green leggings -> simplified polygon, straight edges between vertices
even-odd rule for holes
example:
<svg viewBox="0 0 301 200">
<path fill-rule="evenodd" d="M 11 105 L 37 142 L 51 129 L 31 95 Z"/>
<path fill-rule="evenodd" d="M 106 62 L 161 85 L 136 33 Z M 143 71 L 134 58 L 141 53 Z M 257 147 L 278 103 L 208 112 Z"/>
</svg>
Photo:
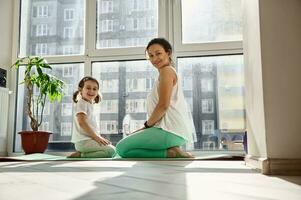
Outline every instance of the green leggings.
<svg viewBox="0 0 301 200">
<path fill-rule="evenodd" d="M 135 133 L 125 138 L 118 142 L 116 146 L 116 150 L 119 155 L 124 158 L 167 158 L 167 149 L 174 146 L 179 146 L 184 145 L 186 141 L 182 138 L 176 135 L 166 131 L 160 128 L 156 128 L 152 127 L 154 128 L 149 128 Z"/>
<path fill-rule="evenodd" d="M 90 139 L 81 141 L 75 143 L 75 149 L 80 152 L 81 152 L 81 157 L 86 158 L 110 158 L 114 156 L 115 154 L 115 147 L 111 145 L 101 145 L 94 140 Z"/>
</svg>

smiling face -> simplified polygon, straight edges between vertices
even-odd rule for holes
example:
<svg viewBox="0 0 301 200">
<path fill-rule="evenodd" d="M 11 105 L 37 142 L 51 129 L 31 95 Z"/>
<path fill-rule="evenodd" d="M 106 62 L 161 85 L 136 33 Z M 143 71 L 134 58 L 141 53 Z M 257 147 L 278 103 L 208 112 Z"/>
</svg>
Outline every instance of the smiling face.
<svg viewBox="0 0 301 200">
<path fill-rule="evenodd" d="M 147 53 L 149 57 L 150 62 L 158 69 L 162 68 L 163 67 L 171 65 L 170 54 L 171 54 L 170 52 L 166 52 L 164 48 L 161 45 L 157 44 L 153 44 L 147 49 Z"/>
<path fill-rule="evenodd" d="M 98 85 L 95 81 L 89 80 L 84 82 L 84 85 L 80 92 L 83 99 L 90 102 L 91 103 L 93 103 L 94 99 L 97 97 L 99 88 L 98 89 Z"/>
</svg>

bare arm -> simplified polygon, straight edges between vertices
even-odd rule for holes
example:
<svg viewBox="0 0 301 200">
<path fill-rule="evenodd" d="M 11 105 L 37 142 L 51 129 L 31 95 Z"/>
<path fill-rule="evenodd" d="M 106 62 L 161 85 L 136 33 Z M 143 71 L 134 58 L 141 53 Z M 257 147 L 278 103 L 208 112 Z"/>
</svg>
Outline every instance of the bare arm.
<svg viewBox="0 0 301 200">
<path fill-rule="evenodd" d="M 96 134 L 92 128 L 88 124 L 86 115 L 83 113 L 78 113 L 76 116 L 80 127 L 84 130 L 87 135 L 100 144 L 106 145 L 111 144 L 111 142 L 104 138 Z"/>
<path fill-rule="evenodd" d="M 159 92 L 158 90 L 159 96 L 159 100 L 153 112 L 150 117 L 147 121 L 148 126 L 152 126 L 162 118 L 165 114 L 170 104 L 170 100 L 173 86 L 174 86 L 177 80 L 176 75 L 174 71 L 171 67 L 165 67 L 160 71 L 159 84 Z"/>
</svg>

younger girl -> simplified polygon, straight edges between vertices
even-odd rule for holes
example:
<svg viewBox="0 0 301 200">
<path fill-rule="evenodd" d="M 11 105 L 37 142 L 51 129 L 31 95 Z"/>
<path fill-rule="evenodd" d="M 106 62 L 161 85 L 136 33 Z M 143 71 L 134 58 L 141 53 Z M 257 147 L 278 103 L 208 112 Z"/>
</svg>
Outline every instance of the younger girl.
<svg viewBox="0 0 301 200">
<path fill-rule="evenodd" d="M 113 157 L 115 153 L 115 147 L 111 145 L 110 141 L 97 134 L 97 125 L 93 111 L 93 107 L 94 103 L 98 103 L 101 99 L 99 93 L 99 84 L 97 80 L 91 77 L 87 76 L 80 81 L 78 85 L 78 89 L 73 95 L 73 100 L 75 104 L 74 108 L 73 129 L 72 138 L 71 142 L 75 144 L 76 152 L 70 155 L 69 157 L 83 157 L 104 158 Z"/>
</svg>

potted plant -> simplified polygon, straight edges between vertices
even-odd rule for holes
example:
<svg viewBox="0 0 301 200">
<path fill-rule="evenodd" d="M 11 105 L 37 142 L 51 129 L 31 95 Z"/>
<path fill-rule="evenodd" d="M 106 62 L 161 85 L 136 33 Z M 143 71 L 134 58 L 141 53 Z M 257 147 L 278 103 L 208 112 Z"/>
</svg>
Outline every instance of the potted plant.
<svg viewBox="0 0 301 200">
<path fill-rule="evenodd" d="M 47 149 L 50 133 L 45 131 L 40 131 L 39 128 L 43 121 L 43 114 L 46 100 L 47 96 L 50 102 L 56 101 L 60 101 L 63 93 L 63 88 L 64 82 L 56 77 L 51 75 L 50 74 L 51 67 L 43 57 L 34 56 L 36 57 L 27 56 L 27 57 L 18 58 L 14 64 L 10 67 L 18 69 L 21 66 L 25 66 L 24 79 L 20 84 L 24 84 L 26 88 L 26 108 L 27 114 L 30 119 L 30 124 L 32 131 L 24 131 L 18 132 L 21 136 L 22 147 L 25 153 L 25 154 L 36 153 L 43 153 Z M 38 93 L 34 94 L 34 91 Z"/>
</svg>

